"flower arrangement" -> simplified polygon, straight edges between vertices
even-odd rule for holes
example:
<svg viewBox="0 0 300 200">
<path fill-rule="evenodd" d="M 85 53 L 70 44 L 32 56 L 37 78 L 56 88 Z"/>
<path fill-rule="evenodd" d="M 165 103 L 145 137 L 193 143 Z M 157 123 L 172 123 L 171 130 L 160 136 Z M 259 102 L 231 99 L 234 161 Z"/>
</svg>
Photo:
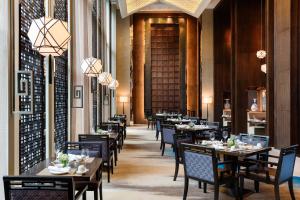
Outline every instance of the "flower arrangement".
<svg viewBox="0 0 300 200">
<path fill-rule="evenodd" d="M 65 167 L 66 167 L 69 161 L 69 156 L 66 154 L 60 154 L 58 158 L 61 164 L 62 162 L 64 168 Z"/>
<path fill-rule="evenodd" d="M 237 142 L 236 144 L 236 139 L 234 135 L 232 135 L 227 141 L 227 146 L 229 147 L 236 146 Z"/>
</svg>

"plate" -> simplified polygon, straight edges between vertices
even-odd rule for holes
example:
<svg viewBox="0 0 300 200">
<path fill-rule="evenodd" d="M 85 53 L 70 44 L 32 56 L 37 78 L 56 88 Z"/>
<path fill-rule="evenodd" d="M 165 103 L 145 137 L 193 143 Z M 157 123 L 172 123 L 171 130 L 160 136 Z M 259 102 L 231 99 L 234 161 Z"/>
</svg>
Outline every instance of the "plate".
<svg viewBox="0 0 300 200">
<path fill-rule="evenodd" d="M 85 169 L 85 171 L 81 172 L 77 170 L 76 173 L 78 175 L 82 175 L 88 172 L 89 170 L 90 169 Z"/>
<path fill-rule="evenodd" d="M 49 173 L 56 175 L 68 174 L 70 171 L 70 167 L 60 168 L 58 168 L 54 166 L 49 166 L 48 169 Z"/>
</svg>

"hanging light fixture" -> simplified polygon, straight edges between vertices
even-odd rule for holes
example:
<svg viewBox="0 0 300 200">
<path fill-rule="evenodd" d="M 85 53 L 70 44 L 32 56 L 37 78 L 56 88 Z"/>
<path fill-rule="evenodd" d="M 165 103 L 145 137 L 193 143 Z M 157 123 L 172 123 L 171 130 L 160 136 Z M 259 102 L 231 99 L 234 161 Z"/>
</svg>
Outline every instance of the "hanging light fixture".
<svg viewBox="0 0 300 200">
<path fill-rule="evenodd" d="M 112 77 L 110 73 L 106 72 L 103 72 L 99 75 L 98 80 L 101 85 L 109 85 L 111 82 L 112 81 Z"/>
<path fill-rule="evenodd" d="M 262 46 L 263 40 L 263 18 L 262 20 L 263 16 L 263 9 L 262 0 L 261 1 L 261 49 L 257 51 L 257 52 L 256 54 L 257 58 L 261 59 L 265 58 L 267 53 L 265 52 L 267 51 L 263 50 L 263 44 Z"/>
<path fill-rule="evenodd" d="M 52 55 L 53 56 L 59 56 L 63 54 L 68 48 L 68 43 L 70 40 L 70 35 L 68 29 L 67 23 L 61 20 L 55 19 L 48 17 L 44 17 L 32 20 L 29 30 L 27 34 L 32 44 L 33 49 L 38 51 L 41 55 L 46 56 Z"/>
<path fill-rule="evenodd" d="M 81 66 L 82 72 L 86 75 L 92 77 L 97 77 L 101 72 L 102 68 L 102 64 L 100 59 L 95 59 L 97 58 L 89 57 L 91 58 L 87 58 L 82 61 Z"/>
<path fill-rule="evenodd" d="M 112 79 L 112 80 L 108 86 L 108 88 L 115 90 L 119 85 L 119 83 L 116 79 Z"/>
<path fill-rule="evenodd" d="M 259 50 L 259 52 L 258 50 L 256 54 L 257 58 L 262 59 L 266 57 L 266 51 L 264 50 Z"/>
</svg>

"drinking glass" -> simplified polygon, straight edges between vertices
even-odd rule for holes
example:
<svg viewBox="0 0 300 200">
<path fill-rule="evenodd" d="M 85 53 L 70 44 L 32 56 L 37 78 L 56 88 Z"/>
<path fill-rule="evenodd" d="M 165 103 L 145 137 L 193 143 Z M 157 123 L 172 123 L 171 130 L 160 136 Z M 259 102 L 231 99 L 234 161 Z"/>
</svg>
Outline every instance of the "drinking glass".
<svg viewBox="0 0 300 200">
<path fill-rule="evenodd" d="M 222 134 L 222 136 L 224 140 L 225 143 L 226 141 L 226 140 L 228 137 L 228 131 L 223 131 Z"/>
<path fill-rule="evenodd" d="M 108 132 L 112 132 L 112 126 L 110 125 L 108 125 Z"/>
<path fill-rule="evenodd" d="M 213 132 L 211 132 L 209 138 L 210 136 L 210 140 L 213 141 L 215 140 L 215 133 Z"/>
</svg>

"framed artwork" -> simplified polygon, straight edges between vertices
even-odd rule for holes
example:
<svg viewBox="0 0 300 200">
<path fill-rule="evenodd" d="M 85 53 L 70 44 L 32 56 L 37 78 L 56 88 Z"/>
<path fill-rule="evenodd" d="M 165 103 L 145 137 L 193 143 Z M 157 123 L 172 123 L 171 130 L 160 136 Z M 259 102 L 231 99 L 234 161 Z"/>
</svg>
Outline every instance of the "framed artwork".
<svg viewBox="0 0 300 200">
<path fill-rule="evenodd" d="M 74 86 L 73 87 L 73 96 L 72 107 L 75 108 L 83 108 L 83 85 L 76 85 Z"/>
</svg>

